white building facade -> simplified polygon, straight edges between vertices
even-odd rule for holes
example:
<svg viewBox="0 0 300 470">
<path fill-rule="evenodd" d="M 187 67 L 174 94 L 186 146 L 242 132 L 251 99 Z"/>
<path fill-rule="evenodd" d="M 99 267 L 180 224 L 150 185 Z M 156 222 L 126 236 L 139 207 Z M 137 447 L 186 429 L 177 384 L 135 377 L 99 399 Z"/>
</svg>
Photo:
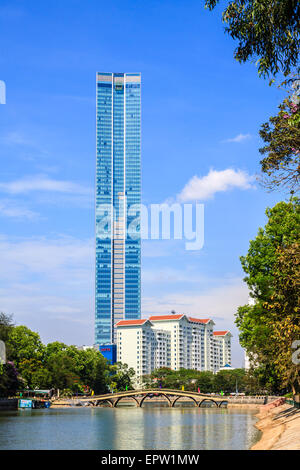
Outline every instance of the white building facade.
<svg viewBox="0 0 300 470">
<path fill-rule="evenodd" d="M 230 332 L 226 330 L 227 331 L 214 331 L 213 335 L 214 347 L 214 372 L 216 372 L 222 368 L 227 365 L 231 366 L 231 340 L 232 336 Z"/>
<path fill-rule="evenodd" d="M 138 381 L 144 375 L 149 375 L 153 370 L 163 367 L 167 367 L 173 370 L 186 369 L 194 369 L 200 371 L 207 371 L 217 372 L 226 362 L 231 363 L 230 341 L 232 335 L 228 332 L 218 332 L 226 335 L 215 335 L 213 330 L 214 322 L 210 319 L 201 319 L 187 316 L 183 314 L 174 315 L 152 316 L 147 319 L 135 320 L 121 320 L 115 325 L 117 330 L 117 361 L 128 364 L 128 366 L 134 368 Z M 223 364 L 225 357 L 227 361 Z"/>
</svg>

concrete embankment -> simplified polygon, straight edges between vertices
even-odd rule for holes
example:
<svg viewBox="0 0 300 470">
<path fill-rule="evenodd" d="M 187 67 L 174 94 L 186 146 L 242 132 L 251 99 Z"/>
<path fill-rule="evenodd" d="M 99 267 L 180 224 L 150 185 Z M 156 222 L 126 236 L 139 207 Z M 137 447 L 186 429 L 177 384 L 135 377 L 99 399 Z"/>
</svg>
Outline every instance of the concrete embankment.
<svg viewBox="0 0 300 470">
<path fill-rule="evenodd" d="M 284 403 L 284 399 L 279 399 L 271 403 L 261 407 L 258 415 L 257 416 L 259 419 L 255 426 L 262 432 L 262 437 L 250 450 L 300 450 L 300 410 L 290 405 Z"/>
</svg>

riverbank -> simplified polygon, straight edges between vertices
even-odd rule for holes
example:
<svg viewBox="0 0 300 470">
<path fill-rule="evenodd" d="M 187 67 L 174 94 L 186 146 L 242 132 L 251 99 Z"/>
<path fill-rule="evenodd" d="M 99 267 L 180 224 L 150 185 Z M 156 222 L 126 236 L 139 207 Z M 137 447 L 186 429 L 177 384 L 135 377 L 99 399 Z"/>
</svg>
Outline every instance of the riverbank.
<svg viewBox="0 0 300 470">
<path fill-rule="evenodd" d="M 273 408 L 265 407 L 267 408 L 261 407 L 258 415 L 257 416 L 259 420 L 256 424 L 256 426 L 262 433 L 261 439 L 253 446 L 252 445 L 251 450 L 300 450 L 300 409 L 298 409 L 286 404 L 281 405 Z"/>
</svg>

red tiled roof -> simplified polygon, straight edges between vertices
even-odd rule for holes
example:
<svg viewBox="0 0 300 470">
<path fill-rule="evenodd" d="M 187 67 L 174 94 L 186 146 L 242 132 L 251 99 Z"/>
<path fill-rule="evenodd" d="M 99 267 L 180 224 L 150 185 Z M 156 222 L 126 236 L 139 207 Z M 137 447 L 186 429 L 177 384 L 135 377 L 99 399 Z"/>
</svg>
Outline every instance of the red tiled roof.
<svg viewBox="0 0 300 470">
<path fill-rule="evenodd" d="M 189 321 L 194 322 L 203 323 L 205 324 L 209 322 L 210 321 L 212 320 L 208 319 L 203 319 L 191 317 L 188 317 Z"/>
<path fill-rule="evenodd" d="M 148 320 L 146 319 L 138 319 L 136 320 L 121 320 L 118 322 L 117 322 L 115 326 L 127 326 L 142 325 Z"/>
<path fill-rule="evenodd" d="M 173 315 L 169 315 L 153 316 L 149 317 L 149 320 L 151 321 L 155 321 L 172 320 L 176 320 L 180 319 L 185 315 L 181 314 L 171 314 Z"/>
<path fill-rule="evenodd" d="M 224 336 L 228 333 L 230 332 L 226 330 L 227 331 L 215 331 L 214 330 L 213 335 L 218 336 Z"/>
</svg>

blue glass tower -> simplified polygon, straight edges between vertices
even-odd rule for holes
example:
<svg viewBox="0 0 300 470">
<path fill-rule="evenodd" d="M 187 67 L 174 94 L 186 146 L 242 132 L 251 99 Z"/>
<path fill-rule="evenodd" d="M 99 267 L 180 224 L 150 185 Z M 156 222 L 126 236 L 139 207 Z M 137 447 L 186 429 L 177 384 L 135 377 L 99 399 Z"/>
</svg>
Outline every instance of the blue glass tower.
<svg viewBox="0 0 300 470">
<path fill-rule="evenodd" d="M 96 133 L 97 145 L 96 168 L 96 245 L 95 300 L 95 343 L 101 345 L 113 344 L 116 340 L 115 324 L 122 319 L 140 319 L 141 304 L 140 297 L 140 275 L 141 255 L 140 232 L 141 176 L 141 75 L 136 73 L 98 73 L 96 78 L 97 84 L 97 129 Z"/>
</svg>

